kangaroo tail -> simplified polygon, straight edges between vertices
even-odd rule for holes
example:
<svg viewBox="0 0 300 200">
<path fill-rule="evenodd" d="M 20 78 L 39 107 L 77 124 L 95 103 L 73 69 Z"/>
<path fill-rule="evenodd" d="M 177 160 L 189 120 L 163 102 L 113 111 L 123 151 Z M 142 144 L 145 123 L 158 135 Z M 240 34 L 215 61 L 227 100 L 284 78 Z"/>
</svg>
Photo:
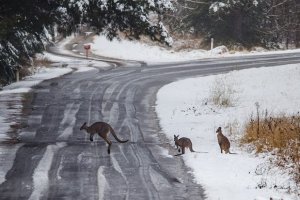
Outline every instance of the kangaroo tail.
<svg viewBox="0 0 300 200">
<path fill-rule="evenodd" d="M 238 153 L 233 153 L 229 151 L 229 154 L 236 154 Z"/>
<path fill-rule="evenodd" d="M 190 146 L 190 150 L 191 152 L 200 153 L 207 153 L 209 152 L 204 152 L 196 151 L 191 147 L 193 146 Z"/>
<path fill-rule="evenodd" d="M 190 151 L 193 152 L 197 152 L 193 150 L 192 146 L 190 146 Z"/>
<path fill-rule="evenodd" d="M 111 127 L 110 126 L 110 131 L 116 140 L 120 143 L 125 143 L 129 140 L 125 140 L 125 141 L 119 139 L 115 133 L 114 129 Z"/>
<path fill-rule="evenodd" d="M 207 153 L 209 152 L 200 151 L 202 152 L 198 151 L 193 151 L 196 153 Z"/>
<path fill-rule="evenodd" d="M 191 152 L 200 153 L 207 153 L 209 152 L 197 151 L 196 151 L 191 148 L 190 150 Z"/>
</svg>

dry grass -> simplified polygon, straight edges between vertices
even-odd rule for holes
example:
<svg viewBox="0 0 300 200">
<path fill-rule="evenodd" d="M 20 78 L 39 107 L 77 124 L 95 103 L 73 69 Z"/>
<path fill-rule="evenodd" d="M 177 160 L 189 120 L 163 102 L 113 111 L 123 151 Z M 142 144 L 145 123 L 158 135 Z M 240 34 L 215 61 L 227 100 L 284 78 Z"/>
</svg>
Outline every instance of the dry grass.
<svg viewBox="0 0 300 200">
<path fill-rule="evenodd" d="M 271 116 L 266 109 L 263 113 L 259 111 L 259 106 L 257 103 L 256 118 L 251 117 L 249 122 L 246 127 L 246 132 L 242 140 L 242 143 L 250 144 L 254 144 L 257 153 L 264 152 L 272 152 L 276 156 L 276 160 L 275 164 L 280 167 L 290 169 L 295 181 L 299 186 L 300 182 L 300 116 L 299 111 L 296 115 L 289 116 L 282 114 L 279 116 Z"/>
<path fill-rule="evenodd" d="M 229 76 L 230 75 L 225 75 L 220 77 L 218 76 L 213 83 L 213 84 L 210 88 L 210 101 L 215 105 L 219 107 L 229 107 L 234 106 L 237 101 L 236 93 L 237 93 L 236 89 L 234 87 L 235 84 L 232 81 Z"/>
<path fill-rule="evenodd" d="M 52 64 L 54 63 L 47 58 L 45 57 L 40 57 L 38 58 L 34 58 L 31 63 L 23 66 L 19 71 L 20 78 L 21 80 L 27 76 L 28 76 L 32 75 L 35 71 L 37 67 L 50 67 L 51 63 Z"/>
<path fill-rule="evenodd" d="M 52 64 L 54 63 L 48 59 L 49 58 L 43 57 L 41 58 L 37 58 L 33 59 L 33 66 L 41 66 L 48 67 Z"/>
<path fill-rule="evenodd" d="M 22 79 L 27 76 L 30 76 L 32 73 L 30 69 L 32 67 L 28 66 L 24 66 L 19 70 L 20 78 L 21 79 Z"/>
</svg>

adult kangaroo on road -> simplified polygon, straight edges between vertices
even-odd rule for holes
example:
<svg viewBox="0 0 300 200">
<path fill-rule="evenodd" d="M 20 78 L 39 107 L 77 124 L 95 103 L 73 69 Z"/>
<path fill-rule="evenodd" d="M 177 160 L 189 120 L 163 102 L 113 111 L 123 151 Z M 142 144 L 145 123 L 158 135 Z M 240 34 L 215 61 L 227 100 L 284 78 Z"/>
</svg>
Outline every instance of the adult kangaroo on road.
<svg viewBox="0 0 300 200">
<path fill-rule="evenodd" d="M 80 130 L 86 130 L 86 132 L 90 134 L 90 141 L 93 141 L 93 138 L 94 134 L 98 133 L 98 135 L 104 139 L 108 144 L 108 154 L 110 154 L 110 148 L 112 144 L 108 137 L 109 133 L 111 133 L 118 142 L 123 143 L 127 142 L 128 140 L 123 141 L 119 139 L 116 135 L 114 130 L 113 129 L 108 123 L 102 122 L 96 122 L 90 126 L 89 125 L 88 127 L 86 122 L 81 126 Z"/>
<path fill-rule="evenodd" d="M 223 150 L 227 155 L 227 153 L 232 154 L 237 154 L 235 153 L 231 153 L 229 149 L 230 149 L 230 143 L 227 137 L 223 135 L 221 127 L 219 127 L 216 132 L 217 133 L 217 137 L 221 152 L 222 154 Z"/>
<path fill-rule="evenodd" d="M 185 148 L 189 148 L 191 152 L 195 152 L 192 147 L 192 143 L 190 139 L 185 137 L 183 137 L 179 139 L 178 140 L 179 136 L 179 135 L 176 136 L 175 134 L 174 137 L 175 144 L 178 150 L 178 152 L 180 152 L 180 148 L 177 147 L 181 147 L 182 153 L 183 155 L 185 152 Z"/>
</svg>

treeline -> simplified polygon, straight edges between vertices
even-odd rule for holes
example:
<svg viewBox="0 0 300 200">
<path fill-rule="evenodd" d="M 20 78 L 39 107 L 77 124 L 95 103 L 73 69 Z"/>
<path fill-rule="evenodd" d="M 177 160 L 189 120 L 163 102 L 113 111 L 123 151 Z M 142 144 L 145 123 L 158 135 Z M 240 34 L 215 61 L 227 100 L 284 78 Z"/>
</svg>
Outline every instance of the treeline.
<svg viewBox="0 0 300 200">
<path fill-rule="evenodd" d="M 194 34 L 204 36 L 206 42 L 210 42 L 210 38 L 214 38 L 218 44 L 235 45 L 240 45 L 245 47 L 249 47 L 257 45 L 272 48 L 279 48 L 300 47 L 300 0 L 217 0 L 177 0 L 175 6 L 178 12 L 166 15 L 164 20 L 169 24 L 172 31 L 173 32 L 186 34 L 188 30 Z"/>
<path fill-rule="evenodd" d="M 149 20 L 151 12 L 151 19 L 154 13 L 155 17 L 166 11 L 173 9 L 171 2 L 168 0 L 161 1 L 153 0 L 141 0 L 137 1 L 127 0 L 49 0 L 27 0 L 23 1 L 17 0 L 1 0 L 0 9 L 0 86 L 12 82 L 15 78 L 16 69 L 30 63 L 35 54 L 44 50 L 46 45 L 51 41 L 55 33 L 57 32 L 65 36 L 70 34 L 75 31 L 78 25 L 88 23 L 98 33 L 103 33 L 110 39 L 117 37 L 118 33 L 125 32 L 130 37 L 139 38 L 140 35 L 148 35 L 154 40 L 158 40 L 171 46 L 171 40 L 167 31 L 161 21 L 159 20 Z"/>
</svg>

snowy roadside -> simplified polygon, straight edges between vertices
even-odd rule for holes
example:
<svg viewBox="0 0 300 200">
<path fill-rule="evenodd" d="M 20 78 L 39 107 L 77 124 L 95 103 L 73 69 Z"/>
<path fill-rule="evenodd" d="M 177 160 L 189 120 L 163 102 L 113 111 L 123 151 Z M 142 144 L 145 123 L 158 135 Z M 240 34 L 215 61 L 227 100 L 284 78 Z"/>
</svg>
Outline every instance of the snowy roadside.
<svg viewBox="0 0 300 200">
<path fill-rule="evenodd" d="M 169 84 L 160 89 L 157 95 L 157 103 L 156 108 L 162 129 L 173 144 L 173 134 L 192 139 L 194 150 L 207 153 L 190 153 L 188 149 L 187 152 L 183 157 L 184 161 L 192 170 L 196 182 L 204 186 L 208 199 L 217 200 L 264 199 L 298 199 L 299 197 L 287 194 L 287 189 L 279 189 L 290 187 L 297 191 L 297 186 L 293 184 L 291 177 L 288 173 L 271 166 L 269 170 L 267 163 L 271 155 L 263 155 L 257 156 L 253 153 L 247 153 L 246 149 L 238 146 L 237 142 L 243 132 L 243 127 L 245 123 L 255 111 L 255 104 L 257 101 L 262 109 L 266 109 L 275 114 L 283 112 L 287 114 L 294 114 L 300 110 L 300 64 L 294 64 L 269 68 L 247 69 L 248 70 L 235 71 L 225 74 L 208 76 L 183 80 Z M 221 109 L 209 103 L 210 91 L 214 86 L 216 79 L 221 79 L 233 89 L 235 102 L 233 107 L 223 108 Z M 236 155 L 221 154 L 217 143 L 216 130 L 218 126 L 222 126 L 224 134 L 230 138 L 232 144 L 231 151 L 239 153 Z M 229 127 L 233 133 L 229 137 Z M 264 171 L 259 174 L 258 171 Z"/>
<path fill-rule="evenodd" d="M 170 62 L 182 61 L 195 60 L 206 58 L 230 57 L 239 56 L 256 55 L 279 54 L 291 53 L 296 52 L 300 52 L 300 49 L 280 51 L 257 52 L 236 52 L 235 54 L 231 54 L 228 52 L 224 52 L 224 46 L 217 47 L 213 49 L 208 51 L 200 49 L 199 50 L 185 51 L 176 52 L 173 50 L 169 50 L 156 46 L 152 46 L 142 43 L 138 41 L 133 41 L 123 40 L 119 41 L 117 40 L 109 41 L 103 36 L 94 36 L 93 43 L 89 43 L 91 46 L 91 50 L 93 54 L 113 58 L 128 60 L 135 60 L 148 62 L 149 64 L 153 63 Z"/>
<path fill-rule="evenodd" d="M 39 68 L 34 75 L 26 77 L 25 79 L 19 82 L 16 82 L 4 87 L 0 92 L 1 105 L 0 110 L 1 108 L 0 125 L 1 123 L 0 130 L 0 141 L 8 137 L 6 133 L 7 133 L 10 126 L 16 122 L 9 121 L 11 115 L 19 115 L 22 110 L 22 95 L 30 91 L 32 87 L 38 84 L 44 80 L 53 78 L 70 72 L 73 70 L 70 68 L 66 68 L 54 67 L 52 68 Z M 9 109 L 9 103 L 10 101 L 14 103 L 14 109 Z"/>
</svg>

